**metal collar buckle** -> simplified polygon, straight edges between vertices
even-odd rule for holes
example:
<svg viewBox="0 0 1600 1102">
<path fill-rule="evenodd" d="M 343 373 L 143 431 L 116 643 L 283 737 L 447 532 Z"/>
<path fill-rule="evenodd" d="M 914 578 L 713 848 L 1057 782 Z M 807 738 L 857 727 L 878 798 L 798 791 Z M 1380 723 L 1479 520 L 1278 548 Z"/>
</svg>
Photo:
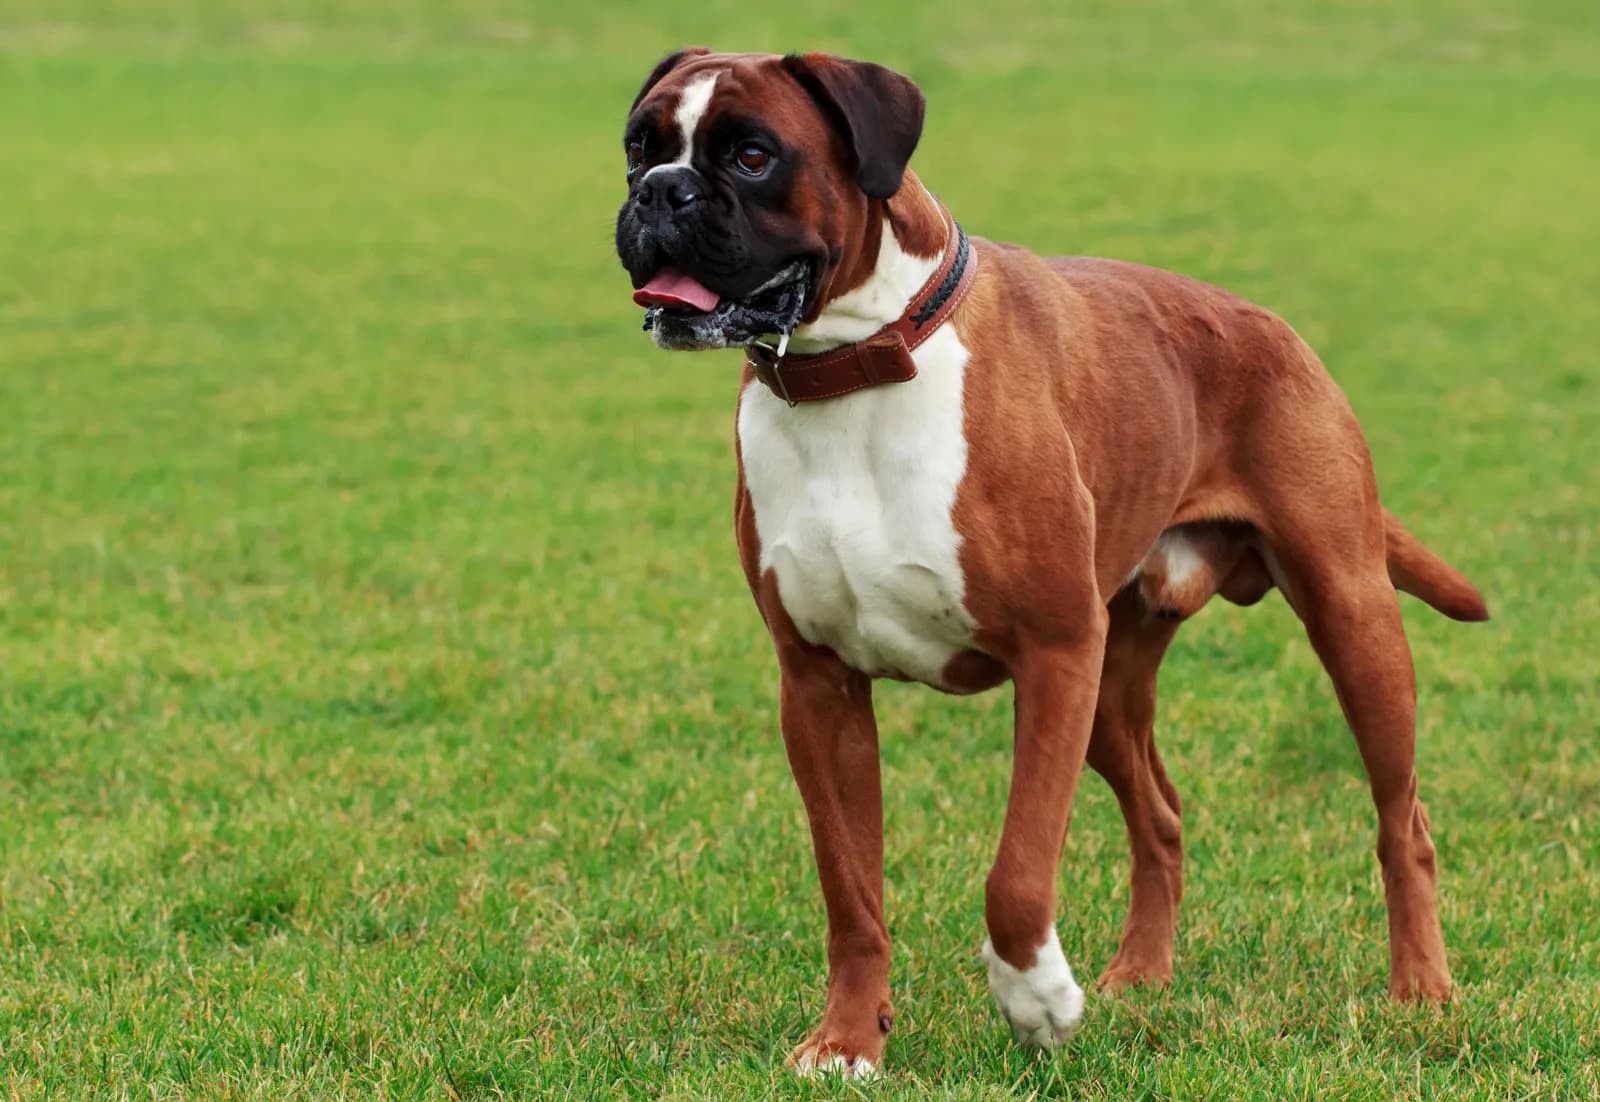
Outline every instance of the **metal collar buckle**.
<svg viewBox="0 0 1600 1102">
<path fill-rule="evenodd" d="M 781 372 L 781 365 L 791 336 L 787 331 L 780 335 L 778 346 L 774 348 L 757 340 L 752 342 L 755 347 L 759 347 L 773 357 L 771 367 L 764 370 L 752 360 L 751 366 L 785 401 L 791 409 L 799 403 L 790 397 Z"/>
</svg>

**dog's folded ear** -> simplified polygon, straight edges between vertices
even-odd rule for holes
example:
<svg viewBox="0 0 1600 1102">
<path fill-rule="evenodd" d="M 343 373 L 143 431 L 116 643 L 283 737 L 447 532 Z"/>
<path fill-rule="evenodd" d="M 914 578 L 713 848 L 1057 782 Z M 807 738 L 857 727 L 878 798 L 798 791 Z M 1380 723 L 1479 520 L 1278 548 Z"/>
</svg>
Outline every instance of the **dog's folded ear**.
<svg viewBox="0 0 1600 1102">
<path fill-rule="evenodd" d="M 638 106 L 653 87 L 682 63 L 692 58 L 708 55 L 714 51 L 701 45 L 679 50 L 664 57 L 646 79 L 630 108 L 630 112 Z"/>
<path fill-rule="evenodd" d="M 884 200 L 896 192 L 923 130 L 925 99 L 915 82 L 883 66 L 819 53 L 785 56 L 783 66 L 809 93 L 855 153 L 857 180 L 866 195 Z"/>
</svg>

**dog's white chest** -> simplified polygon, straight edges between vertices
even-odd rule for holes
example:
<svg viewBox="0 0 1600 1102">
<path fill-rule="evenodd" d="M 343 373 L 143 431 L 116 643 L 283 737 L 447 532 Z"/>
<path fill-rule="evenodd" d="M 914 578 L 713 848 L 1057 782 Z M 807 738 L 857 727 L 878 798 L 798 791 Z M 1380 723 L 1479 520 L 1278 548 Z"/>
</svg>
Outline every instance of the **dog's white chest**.
<svg viewBox="0 0 1600 1102">
<path fill-rule="evenodd" d="M 916 349 L 917 377 L 909 382 L 872 388 L 841 398 L 791 407 L 755 381 L 742 394 L 737 424 L 746 484 L 753 503 L 762 570 L 774 570 L 783 606 L 806 641 L 831 648 L 850 666 L 868 674 L 902 676 L 939 686 L 949 659 L 972 646 L 972 622 L 964 606 L 964 584 L 952 511 L 967 460 L 962 403 L 963 374 L 968 353 L 948 326 Z"/>
</svg>

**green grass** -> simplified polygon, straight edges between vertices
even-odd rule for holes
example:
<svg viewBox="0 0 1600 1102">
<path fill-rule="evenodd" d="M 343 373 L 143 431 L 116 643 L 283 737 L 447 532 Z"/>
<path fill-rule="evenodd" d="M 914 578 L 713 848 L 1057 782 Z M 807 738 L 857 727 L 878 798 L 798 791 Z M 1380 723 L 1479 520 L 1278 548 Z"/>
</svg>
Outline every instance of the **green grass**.
<svg viewBox="0 0 1600 1102">
<path fill-rule="evenodd" d="M 1600 1089 L 1600 403 L 1600 30 L 1592 3 L 1089 4 L 669 5 L 180 3 L 0 3 L 0 937 L 0 1089 L 9 1097 L 813 1097 L 855 1090 L 791 1081 L 778 1065 L 822 1010 L 823 919 L 803 818 L 776 732 L 774 663 L 736 564 L 729 521 L 735 360 L 654 353 L 610 251 L 624 108 L 655 57 L 679 44 L 836 50 L 897 64 L 924 83 L 932 108 L 917 168 L 974 232 L 1051 251 L 1120 255 L 1220 282 L 1282 312 L 1319 349 L 1363 417 L 1389 504 L 1487 593 L 1497 620 L 1464 628 L 1407 603 L 1421 691 L 1420 769 L 1440 851 L 1443 918 L 1460 998 L 1442 1012 L 1391 1006 L 1372 815 L 1354 749 L 1309 647 L 1283 603 L 1209 609 L 1182 633 L 1163 674 L 1162 745 L 1187 807 L 1188 875 L 1175 987 L 1092 1005 L 1078 1040 L 1052 1059 L 1015 1049 L 988 998 L 975 949 L 1009 766 L 1009 693 L 959 701 L 899 685 L 881 688 L 897 1029 L 877 1097 L 1593 1097 Z M 1085 782 L 1061 878 L 1068 956 L 1091 977 L 1113 953 L 1125 900 L 1124 830 L 1105 786 Z"/>
</svg>

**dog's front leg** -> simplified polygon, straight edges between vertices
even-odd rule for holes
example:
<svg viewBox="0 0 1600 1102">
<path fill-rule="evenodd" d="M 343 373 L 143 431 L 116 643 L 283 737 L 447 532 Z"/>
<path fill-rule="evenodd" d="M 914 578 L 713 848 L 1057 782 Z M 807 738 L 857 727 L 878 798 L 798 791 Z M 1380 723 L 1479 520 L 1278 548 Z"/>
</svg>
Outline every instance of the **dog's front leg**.
<svg viewBox="0 0 1600 1102">
<path fill-rule="evenodd" d="M 986 884 L 986 916 L 990 937 L 983 947 L 991 990 L 1019 1040 L 1048 1049 L 1072 1036 L 1082 1015 L 1083 995 L 1062 952 L 1055 928 L 1056 900 L 1055 883 L 1076 785 L 1084 764 L 1092 727 L 1107 630 L 1104 607 L 1069 644 L 1025 647 L 1011 669 L 1015 690 L 1015 736 L 1012 784 L 997 857 Z"/>
<path fill-rule="evenodd" d="M 832 1070 L 848 1075 L 869 1076 L 879 1067 L 893 1017 L 888 981 L 890 946 L 882 908 L 883 853 L 878 741 L 869 678 L 847 667 L 830 651 L 798 644 L 780 648 L 782 730 L 788 757 L 808 815 L 828 921 L 829 990 L 821 1024 L 789 1057 L 796 1071 Z"/>
</svg>

